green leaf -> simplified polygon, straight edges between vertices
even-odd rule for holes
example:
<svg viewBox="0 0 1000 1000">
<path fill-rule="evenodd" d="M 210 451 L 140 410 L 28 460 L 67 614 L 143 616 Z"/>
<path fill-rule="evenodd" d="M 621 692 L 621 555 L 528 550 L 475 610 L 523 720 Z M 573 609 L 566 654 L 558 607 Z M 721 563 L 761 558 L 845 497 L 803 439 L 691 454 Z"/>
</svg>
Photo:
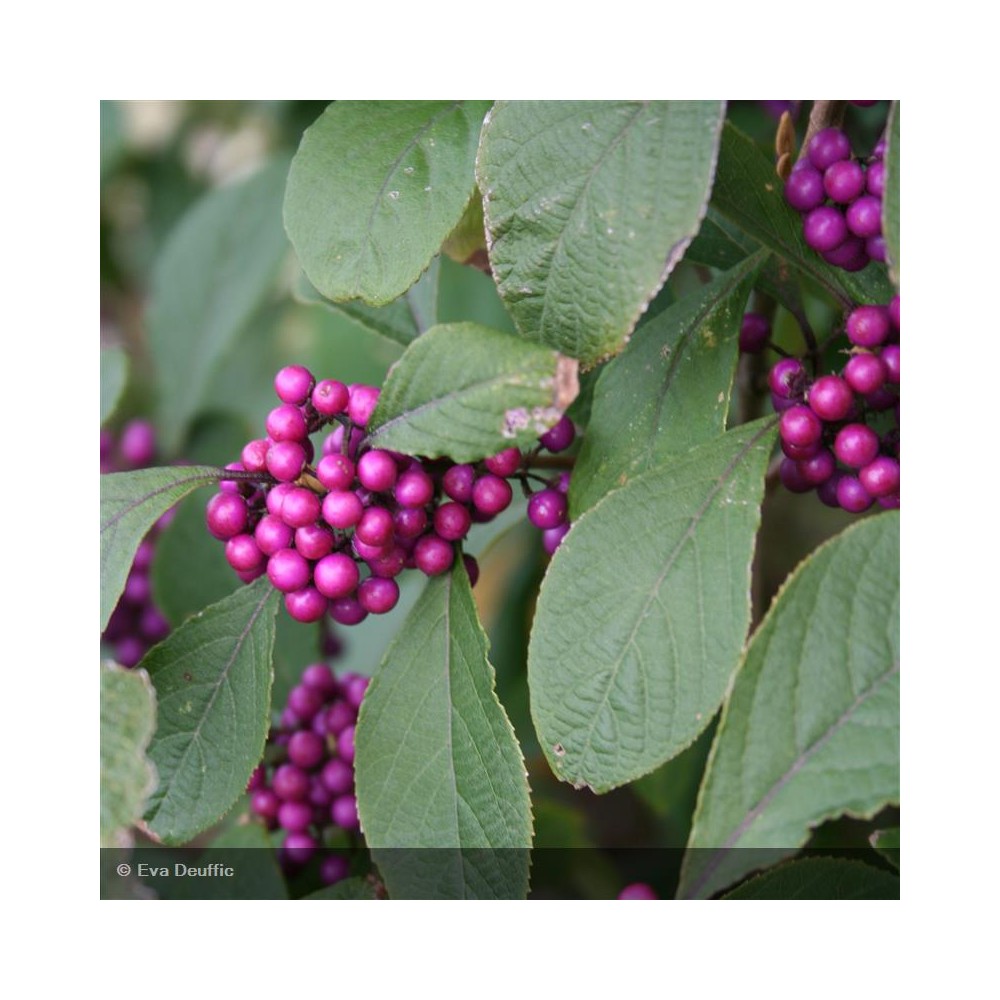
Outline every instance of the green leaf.
<svg viewBox="0 0 1000 1000">
<path fill-rule="evenodd" d="M 356 731 L 356 787 L 362 829 L 392 898 L 525 898 L 532 825 L 525 766 L 512 727 L 496 695 L 493 669 L 487 658 L 488 642 L 478 618 L 466 573 L 460 563 L 448 574 L 430 579 L 367 689 Z"/>
<path fill-rule="evenodd" d="M 187 425 L 202 403 L 213 370 L 267 296 L 288 247 L 281 223 L 281 202 L 288 163 L 282 158 L 243 182 L 207 194 L 194 205 L 171 234 L 154 271 L 149 320 L 149 343 L 160 387 L 158 426 L 166 452 L 176 453 Z"/>
<path fill-rule="evenodd" d="M 304 900 L 375 900 L 379 898 L 372 883 L 366 879 L 358 877 L 350 877 L 303 897 Z"/>
<path fill-rule="evenodd" d="M 873 264 L 858 272 L 851 273 L 829 265 L 804 242 L 801 216 L 784 202 L 782 182 L 776 174 L 773 163 L 749 137 L 727 122 L 723 130 L 718 166 L 712 196 L 712 205 L 721 213 L 767 247 L 816 280 L 845 306 L 855 303 L 886 303 L 892 293 L 883 267 Z"/>
<path fill-rule="evenodd" d="M 128 844 L 128 830 L 142 817 L 146 799 L 156 786 L 156 773 L 145 754 L 156 724 L 156 698 L 147 674 L 141 670 L 127 670 L 107 663 L 102 664 L 100 686 L 101 714 L 101 793 L 100 814 L 102 847 L 122 847 Z"/>
<path fill-rule="evenodd" d="M 100 357 L 100 419 L 101 425 L 111 416 L 120 399 L 126 384 L 128 363 L 125 351 L 119 347 L 101 348 Z"/>
<path fill-rule="evenodd" d="M 808 858 L 783 864 L 752 879 L 723 897 L 727 899 L 759 900 L 770 899 L 900 899 L 900 881 L 897 876 L 861 862 L 834 858 Z"/>
<path fill-rule="evenodd" d="M 760 866 L 760 858 L 793 853 L 808 840 L 809 830 L 825 820 L 845 814 L 866 818 L 899 798 L 899 514 L 888 512 L 859 522 L 816 551 L 789 578 L 754 635 L 724 711 L 703 784 L 682 873 L 679 896 L 709 896 Z"/>
<path fill-rule="evenodd" d="M 127 145 L 125 124 L 120 102 L 114 101 L 100 101 L 100 177 L 103 182 L 118 166 L 126 150 Z"/>
<path fill-rule="evenodd" d="M 158 694 L 159 724 L 149 752 L 161 779 L 146 811 L 151 829 L 167 843 L 183 843 L 215 822 L 237 801 L 263 754 L 269 722 L 275 618 L 279 595 L 265 575 L 183 624 L 146 655 L 141 664 L 149 673 Z"/>
<path fill-rule="evenodd" d="M 306 275 L 323 295 L 334 300 L 359 298 L 372 305 L 383 305 L 397 298 L 417 280 L 460 220 L 474 185 L 474 161 L 481 126 L 489 101 L 339 101 L 332 104 L 304 134 L 289 173 L 284 210 L 286 228 Z"/>
<path fill-rule="evenodd" d="M 686 296 L 637 330 L 625 351 L 605 366 L 595 388 L 591 417 L 571 482 L 570 499 L 574 520 L 611 490 L 724 432 L 737 359 L 739 330 L 747 301 L 767 252 L 763 250 L 706 285 L 699 294 Z"/>
<path fill-rule="evenodd" d="M 390 370 L 369 426 L 368 441 L 374 446 L 427 457 L 449 456 L 458 462 L 474 461 L 514 445 L 527 446 L 554 424 L 576 393 L 566 394 L 565 381 L 575 382 L 575 367 L 547 348 L 525 342 L 520 338 L 471 323 L 437 325 L 413 343 Z"/>
<path fill-rule="evenodd" d="M 711 187 L 724 111 L 724 102 L 521 101 L 496 103 L 484 127 L 477 168 L 484 209 L 490 260 L 499 291 L 523 336 L 547 344 L 589 366 L 621 350 L 645 308 L 683 254 L 703 217 Z"/>
<path fill-rule="evenodd" d="M 875 831 L 870 838 L 870 842 L 876 851 L 889 861 L 897 871 L 900 870 L 900 831 L 898 827 Z"/>
<path fill-rule="evenodd" d="M 105 627 L 123 589 L 136 551 L 143 538 L 160 516 L 182 498 L 200 486 L 219 481 L 224 475 L 220 469 L 206 466 L 189 466 L 139 470 L 134 472 L 101 475 L 100 515 L 101 527 L 101 631 Z"/>
<path fill-rule="evenodd" d="M 720 703 L 740 655 L 750 621 L 750 572 L 766 467 L 773 442 L 773 419 L 740 427 L 612 491 L 574 523 L 552 560 L 540 591 L 531 635 L 528 669 L 535 729 L 553 771 L 561 779 L 602 792 L 640 777 L 679 753 L 707 726 Z"/>
<path fill-rule="evenodd" d="M 886 131 L 885 176 L 885 187 L 882 216 L 883 230 L 886 242 L 886 254 L 892 280 L 897 290 L 900 284 L 900 106 L 897 100 L 892 105 Z"/>
<path fill-rule="evenodd" d="M 296 300 L 308 305 L 322 305 L 336 313 L 344 315 L 363 328 L 405 346 L 436 322 L 440 261 L 437 257 L 417 281 L 402 297 L 384 306 L 374 307 L 358 301 L 334 302 L 322 296 L 302 273 L 295 291 Z"/>
</svg>

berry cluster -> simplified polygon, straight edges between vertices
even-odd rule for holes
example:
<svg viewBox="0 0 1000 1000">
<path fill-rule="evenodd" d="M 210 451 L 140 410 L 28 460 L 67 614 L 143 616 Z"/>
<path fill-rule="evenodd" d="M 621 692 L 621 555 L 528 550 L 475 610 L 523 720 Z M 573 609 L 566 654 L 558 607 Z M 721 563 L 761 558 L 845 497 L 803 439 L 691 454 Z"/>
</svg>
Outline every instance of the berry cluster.
<svg viewBox="0 0 1000 1000">
<path fill-rule="evenodd" d="M 282 594 L 290 617 L 302 622 L 316 622 L 328 614 L 341 625 L 355 625 L 371 615 L 389 612 L 400 598 L 396 577 L 407 567 L 431 576 L 447 572 L 473 523 L 488 522 L 508 507 L 514 497 L 510 477 L 524 478 L 522 452 L 513 447 L 475 464 L 457 464 L 447 459 L 427 460 L 367 446 L 364 430 L 380 397 L 377 387 L 326 380 L 317 382 L 304 366 L 288 366 L 277 373 L 274 386 L 281 403 L 266 418 L 267 437 L 247 443 L 239 461 L 226 467 L 242 474 L 238 480 L 224 481 L 207 506 L 206 521 L 211 535 L 225 542 L 227 561 L 246 583 L 265 573 Z M 559 529 L 566 520 L 566 497 L 557 490 L 543 490 L 533 496 L 533 522 L 547 530 Z M 552 449 L 572 443 L 574 425 L 565 418 L 545 435 Z M 325 437 L 317 462 L 311 435 L 335 423 L 337 427 Z M 471 581 L 475 584 L 479 569 L 473 557 L 463 556 Z"/>
<path fill-rule="evenodd" d="M 174 511 L 169 511 L 159 519 L 138 548 L 121 597 L 110 618 L 101 639 L 113 648 L 116 661 L 126 667 L 134 667 L 151 647 L 166 637 L 170 630 L 169 624 L 152 600 L 149 576 L 157 536 L 170 521 Z M 109 429 L 101 429 L 101 474 L 132 470 L 153 465 L 156 457 L 156 441 L 154 428 L 147 421 L 136 419 L 126 424 L 118 437 Z"/>
<path fill-rule="evenodd" d="M 787 488 L 797 493 L 816 489 L 824 504 L 860 514 L 877 501 L 884 508 L 898 508 L 900 480 L 899 447 L 899 295 L 887 306 L 864 305 L 855 308 L 847 317 L 846 334 L 852 346 L 849 359 L 841 372 L 810 379 L 801 361 L 789 356 L 778 361 L 767 376 L 775 409 L 780 412 L 780 441 L 785 457 L 780 466 L 780 478 Z M 896 424 L 879 430 L 874 425 L 886 423 L 890 411 Z"/>
<path fill-rule="evenodd" d="M 358 674 L 344 674 L 338 679 L 326 663 L 316 663 L 306 667 L 298 684 L 291 690 L 277 729 L 273 729 L 268 740 L 267 764 L 261 764 L 252 774 L 248 787 L 252 811 L 272 829 L 279 827 L 286 832 L 281 855 L 284 864 L 291 869 L 307 864 L 316 854 L 325 837 L 335 835 L 338 829 L 352 835 L 360 831 L 354 788 L 354 735 L 357 716 L 369 679 Z M 349 867 L 345 857 L 333 854 L 322 857 L 319 874 L 327 885 L 346 877 Z"/>
<path fill-rule="evenodd" d="M 880 140 L 869 158 L 864 162 L 853 156 L 850 141 L 842 130 L 832 127 L 821 130 L 813 136 L 785 184 L 784 193 L 786 202 L 803 215 L 803 229 L 805 242 L 829 263 L 848 271 L 862 270 L 871 260 L 885 261 L 885 247 L 881 221 L 885 174 L 883 159 L 885 144 Z"/>
</svg>

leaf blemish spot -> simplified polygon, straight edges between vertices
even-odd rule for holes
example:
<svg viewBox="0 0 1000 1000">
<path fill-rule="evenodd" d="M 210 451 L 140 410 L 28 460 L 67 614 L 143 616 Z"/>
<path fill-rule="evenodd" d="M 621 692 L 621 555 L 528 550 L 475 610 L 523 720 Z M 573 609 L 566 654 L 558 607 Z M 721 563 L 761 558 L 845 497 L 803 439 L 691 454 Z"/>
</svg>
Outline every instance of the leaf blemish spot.
<svg viewBox="0 0 1000 1000">
<path fill-rule="evenodd" d="M 558 757 L 563 757 L 566 752 L 564 748 L 561 744 L 558 743 L 553 746 L 553 753 Z"/>
</svg>

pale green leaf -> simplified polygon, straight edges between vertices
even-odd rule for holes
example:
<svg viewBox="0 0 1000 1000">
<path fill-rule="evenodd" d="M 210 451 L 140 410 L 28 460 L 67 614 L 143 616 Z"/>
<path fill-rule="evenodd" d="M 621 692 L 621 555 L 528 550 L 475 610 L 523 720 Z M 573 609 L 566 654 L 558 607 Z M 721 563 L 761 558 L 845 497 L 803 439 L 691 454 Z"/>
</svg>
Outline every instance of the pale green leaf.
<svg viewBox="0 0 1000 1000">
<path fill-rule="evenodd" d="M 491 263 L 498 288 L 522 335 L 591 365 L 621 350 L 644 310 L 684 252 L 703 216 L 710 193 L 724 111 L 724 102 L 643 101 L 498 101 L 486 120 L 477 164 Z"/>
<path fill-rule="evenodd" d="M 155 268 L 148 322 L 150 348 L 160 388 L 158 425 L 164 449 L 171 454 L 178 450 L 188 423 L 204 401 L 205 392 L 216 367 L 268 294 L 288 247 L 281 221 L 281 203 L 288 164 L 283 157 L 243 182 L 208 193 L 194 205 L 171 234 Z"/>
<path fill-rule="evenodd" d="M 748 298 L 767 251 L 760 251 L 707 285 L 696 295 L 688 295 L 639 328 L 624 352 L 605 366 L 595 388 L 590 421 L 571 480 L 570 501 L 574 519 L 611 490 L 724 432 L 737 358 L 739 331 Z"/>
<path fill-rule="evenodd" d="M 161 515 L 182 498 L 200 486 L 219 481 L 226 474 L 218 468 L 205 466 L 188 466 L 146 469 L 132 472 L 101 475 L 100 508 L 101 563 L 100 567 L 101 607 L 101 626 L 102 632 L 123 590 L 135 553 L 143 538 Z"/>
<path fill-rule="evenodd" d="M 524 762 L 508 718 L 496 696 L 494 671 L 487 657 L 487 639 L 480 624 L 466 573 L 459 562 L 451 572 L 430 580 L 374 676 L 360 711 L 356 734 L 356 786 L 362 829 L 392 898 L 524 898 L 528 884 L 528 852 L 533 832 Z"/>
<path fill-rule="evenodd" d="M 147 674 L 142 670 L 128 670 L 106 662 L 101 667 L 100 693 L 101 709 L 101 791 L 100 814 L 102 847 L 122 847 L 127 845 L 129 838 L 128 830 L 142 817 L 146 799 L 156 785 L 156 772 L 145 754 L 156 724 L 156 698 Z"/>
<path fill-rule="evenodd" d="M 147 808 L 147 820 L 154 832 L 169 844 L 187 841 L 223 816 L 243 793 L 251 773 L 261 759 L 269 726 L 275 617 L 280 595 L 264 576 L 188 620 L 146 655 L 141 664 L 149 673 L 157 692 L 159 720 L 149 753 L 159 773 L 159 784 Z"/>
<path fill-rule="evenodd" d="M 743 426 L 635 479 L 607 496 L 576 521 L 554 556 L 541 588 L 532 628 L 528 667 L 532 715 L 542 748 L 555 774 L 564 780 L 602 792 L 635 779 L 675 756 L 695 739 L 715 714 L 740 656 L 750 622 L 750 573 L 766 468 L 773 440 L 773 419 Z"/>
<path fill-rule="evenodd" d="M 376 447 L 431 457 L 447 456 L 459 462 L 474 461 L 512 446 L 528 446 L 553 425 L 576 393 L 565 394 L 563 374 L 572 363 L 560 360 L 556 352 L 513 336 L 469 322 L 437 326 L 413 342 L 390 370 L 369 425 L 368 442 Z"/>
<path fill-rule="evenodd" d="M 287 231 L 308 278 L 323 295 L 332 300 L 359 299 L 372 305 L 384 305 L 404 293 L 428 266 L 460 219 L 475 184 L 474 165 L 480 130 L 489 101 L 339 101 L 332 104 L 304 134 L 289 173 L 284 212 Z"/>
<path fill-rule="evenodd" d="M 882 222 L 886 245 L 886 254 L 892 280 L 898 290 L 900 283 L 900 106 L 897 100 L 892 106 L 886 132 L 885 175 Z"/>
<path fill-rule="evenodd" d="M 875 850 L 889 861 L 895 869 L 900 870 L 900 831 L 899 826 L 887 829 L 875 831 L 870 838 L 870 842 Z"/>
<path fill-rule="evenodd" d="M 886 512 L 852 526 L 805 560 L 787 581 L 752 640 L 728 700 L 705 775 L 683 869 L 679 896 L 711 896 L 781 853 L 790 854 L 806 843 L 811 829 L 827 819 L 846 814 L 866 818 L 899 799 L 899 514 Z"/>
<path fill-rule="evenodd" d="M 112 415 L 120 399 L 126 384 L 128 363 L 125 351 L 119 347 L 101 348 L 100 357 L 100 420 L 102 424 Z"/>
</svg>

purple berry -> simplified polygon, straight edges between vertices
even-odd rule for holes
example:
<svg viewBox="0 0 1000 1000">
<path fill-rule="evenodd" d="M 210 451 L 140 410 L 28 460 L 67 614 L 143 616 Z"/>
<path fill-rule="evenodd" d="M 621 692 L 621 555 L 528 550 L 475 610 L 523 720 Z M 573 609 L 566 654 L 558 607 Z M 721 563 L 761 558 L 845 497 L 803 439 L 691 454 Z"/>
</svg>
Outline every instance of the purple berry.
<svg viewBox="0 0 1000 1000">
<path fill-rule="evenodd" d="M 266 462 L 267 468 L 273 477 L 281 482 L 291 482 L 299 477 L 307 460 L 306 449 L 298 441 L 280 441 L 270 445 L 267 452 Z"/>
<path fill-rule="evenodd" d="M 225 556 L 230 566 L 238 572 L 253 572 L 263 567 L 266 556 L 259 548 L 253 537 L 247 534 L 241 534 L 227 540 L 225 548 Z"/>
<path fill-rule="evenodd" d="M 283 549 L 270 556 L 267 563 L 267 574 L 273 586 L 278 590 L 284 593 L 288 593 L 302 589 L 311 583 L 312 572 L 309 564 L 303 556 L 293 549 Z"/>
<path fill-rule="evenodd" d="M 359 829 L 360 825 L 357 810 L 357 804 L 354 795 L 345 795 L 334 800 L 330 813 L 333 823 L 345 830 L 351 831 Z"/>
<path fill-rule="evenodd" d="M 467 503 L 471 500 L 473 483 L 475 479 L 475 471 L 473 466 L 468 464 L 453 465 L 445 472 L 442 478 L 442 488 L 444 493 L 453 500 L 462 503 Z"/>
<path fill-rule="evenodd" d="M 632 883 L 624 887 L 618 895 L 617 899 L 638 900 L 652 900 L 659 899 L 657 894 L 649 884 L 638 882 L 640 883 Z"/>
<path fill-rule="evenodd" d="M 337 690 L 337 682 L 330 667 L 324 663 L 315 663 L 306 667 L 301 676 L 301 682 L 304 686 L 315 690 L 324 696 L 333 695 Z"/>
<path fill-rule="evenodd" d="M 862 270 L 869 262 L 869 258 L 865 250 L 865 241 L 858 237 L 850 236 L 836 248 L 822 253 L 823 259 L 829 264 L 851 272 Z"/>
<path fill-rule="evenodd" d="M 847 224 L 840 210 L 831 206 L 821 206 L 812 210 L 805 216 L 804 227 L 804 239 L 808 246 L 821 253 L 833 251 L 843 243 L 848 235 Z"/>
<path fill-rule="evenodd" d="M 878 453 L 879 447 L 879 436 L 867 425 L 856 423 L 845 425 L 838 433 L 834 442 L 834 453 L 839 461 L 852 468 L 860 468 L 872 462 Z"/>
<path fill-rule="evenodd" d="M 881 200 L 869 195 L 857 198 L 848 208 L 846 212 L 846 220 L 849 230 L 857 236 L 865 238 L 879 236 L 881 232 Z"/>
<path fill-rule="evenodd" d="M 506 478 L 514 474 L 519 469 L 522 459 L 521 452 L 514 446 L 485 459 L 484 464 L 488 471 L 497 476 Z"/>
<path fill-rule="evenodd" d="M 473 487 L 473 503 L 477 510 L 486 515 L 491 516 L 498 514 L 509 506 L 513 496 L 513 492 L 509 483 L 496 475 L 487 473 L 477 479 Z"/>
<path fill-rule="evenodd" d="M 817 487 L 829 480 L 836 470 L 836 461 L 832 452 L 827 449 L 821 449 L 814 455 L 806 459 L 798 461 L 798 470 L 802 479 L 813 487 Z"/>
<path fill-rule="evenodd" d="M 314 380 L 312 373 L 306 367 L 295 365 L 280 369 L 274 378 L 274 387 L 277 395 L 284 403 L 298 405 L 305 403 L 313 386 Z"/>
<path fill-rule="evenodd" d="M 881 306 L 866 305 L 855 308 L 847 318 L 846 329 L 848 339 L 857 346 L 867 348 L 873 348 L 879 346 L 888 338 L 890 325 L 887 308 Z"/>
<path fill-rule="evenodd" d="M 346 858 L 340 855 L 328 855 L 320 861 L 320 879 L 323 884 L 329 886 L 337 883 L 347 878 L 350 873 L 350 865 Z"/>
<path fill-rule="evenodd" d="M 307 436 L 307 426 L 305 418 L 299 407 L 289 404 L 284 404 L 270 411 L 266 420 L 265 427 L 270 438 L 275 442 L 286 441 L 293 441 L 302 442 Z"/>
<path fill-rule="evenodd" d="M 860 513 L 868 509 L 875 500 L 855 476 L 845 475 L 838 480 L 836 488 L 836 496 L 839 506 L 848 512 Z"/>
<path fill-rule="evenodd" d="M 397 538 L 402 541 L 407 541 L 415 539 L 423 533 L 428 523 L 428 518 L 425 510 L 421 508 L 400 508 L 394 515 L 394 531 Z M 471 485 L 469 492 L 471 499 Z"/>
<path fill-rule="evenodd" d="M 289 548 L 293 540 L 293 530 L 281 519 L 268 513 L 259 521 L 254 532 L 255 541 L 262 552 L 269 556 L 282 549 Z"/>
<path fill-rule="evenodd" d="M 422 537 L 418 540 L 414 549 L 414 559 L 417 568 L 428 576 L 434 576 L 442 574 L 450 569 L 454 561 L 454 550 L 451 544 L 434 533 Z"/>
<path fill-rule="evenodd" d="M 343 413 L 346 409 L 350 398 L 347 386 L 343 383 L 335 380 L 324 380 L 316 384 L 312 392 L 311 401 L 314 409 L 321 415 L 327 417 L 333 416 Z"/>
<path fill-rule="evenodd" d="M 888 376 L 888 367 L 880 357 L 870 354 L 856 354 L 851 357 L 845 366 L 843 373 L 844 380 L 853 391 L 862 395 L 867 395 L 882 387 Z"/>
<path fill-rule="evenodd" d="M 544 530 L 542 536 L 543 547 L 548 555 L 552 556 L 570 529 L 570 525 L 568 522 L 556 527 Z"/>
<path fill-rule="evenodd" d="M 345 455 L 337 453 L 324 456 L 316 466 L 316 477 L 328 490 L 347 491 L 354 483 L 356 470 L 355 463 Z"/>
<path fill-rule="evenodd" d="M 881 349 L 880 358 L 885 367 L 887 374 L 887 380 L 894 384 L 899 384 L 900 374 L 900 346 L 897 344 L 888 344 Z"/>
<path fill-rule="evenodd" d="M 451 502 L 440 505 L 435 511 L 433 521 L 435 532 L 447 541 L 456 541 L 464 538 L 471 526 L 471 515 L 468 508 L 462 504 L 455 502 Z"/>
<path fill-rule="evenodd" d="M 364 610 L 373 614 L 383 614 L 392 610 L 397 604 L 400 592 L 398 584 L 393 579 L 371 576 L 360 583 L 357 592 L 357 600 Z"/>
<path fill-rule="evenodd" d="M 354 492 L 347 490 L 331 490 L 324 499 L 321 506 L 323 519 L 334 528 L 345 529 L 353 527 L 359 522 L 365 512 L 364 505 Z"/>
<path fill-rule="evenodd" d="M 876 498 L 880 498 L 892 495 L 898 495 L 900 484 L 900 466 L 897 460 L 887 456 L 878 456 L 870 463 L 861 469 L 858 475 L 859 480 L 869 494 Z"/>
<path fill-rule="evenodd" d="M 881 200 L 884 194 L 885 169 L 884 164 L 881 160 L 870 164 L 867 169 L 866 180 L 866 189 L 869 195 L 873 196 L 877 199 Z"/>
<path fill-rule="evenodd" d="M 756 313 L 746 313 L 742 320 L 739 335 L 739 351 L 748 354 L 757 354 L 765 349 L 769 340 L 771 332 L 771 325 L 769 320 L 766 316 Z"/>
<path fill-rule="evenodd" d="M 240 460 L 246 471 L 253 473 L 265 472 L 267 466 L 267 456 L 271 443 L 266 439 L 259 439 L 248 442 L 242 450 Z"/>
<path fill-rule="evenodd" d="M 295 620 L 302 623 L 310 623 L 318 621 L 325 615 L 328 609 L 328 599 L 312 586 L 308 586 L 286 594 L 284 600 L 285 607 L 289 615 Z"/>
<path fill-rule="evenodd" d="M 349 400 L 347 408 L 348 417 L 359 427 L 365 427 L 376 407 L 381 391 L 376 387 L 360 384 L 356 384 L 349 387 Z"/>
<path fill-rule="evenodd" d="M 325 755 L 326 747 L 322 738 L 310 730 L 301 730 L 292 734 L 287 747 L 289 761 L 303 770 L 310 770 L 318 765 Z M 301 689 L 306 691 L 313 690 L 303 685 Z"/>
<path fill-rule="evenodd" d="M 849 159 L 851 152 L 850 141 L 844 132 L 834 127 L 829 127 L 815 134 L 810 141 L 807 148 L 807 154 L 809 161 L 817 170 L 823 171 L 838 161 Z"/>
<path fill-rule="evenodd" d="M 316 561 L 321 559 L 333 551 L 334 541 L 332 533 L 320 524 L 312 523 L 301 526 L 295 530 L 294 541 L 295 547 L 307 560 Z"/>
<path fill-rule="evenodd" d="M 305 799 L 308 793 L 310 784 L 308 776 L 303 770 L 293 764 L 283 764 L 276 769 L 272 781 L 272 787 L 276 795 L 284 801 L 299 801 Z"/>
<path fill-rule="evenodd" d="M 218 493 L 211 498 L 206 509 L 206 524 L 209 531 L 216 539 L 225 541 L 246 530 L 248 523 L 248 509 L 245 501 L 241 496 L 230 493 Z"/>
<path fill-rule="evenodd" d="M 474 557 L 468 554 L 463 554 L 462 558 L 464 567 L 470 582 L 470 587 L 474 587 L 478 581 L 480 573 L 479 563 Z"/>
<path fill-rule="evenodd" d="M 768 383 L 771 391 L 775 396 L 785 399 L 793 399 L 800 398 L 805 387 L 806 377 L 804 367 L 798 359 L 792 358 L 781 358 L 771 369 L 768 376 Z"/>
<path fill-rule="evenodd" d="M 822 173 L 806 161 L 801 161 L 793 170 L 785 184 L 784 195 L 786 202 L 792 207 L 800 212 L 806 212 L 822 205 L 825 200 L 825 194 Z"/>
<path fill-rule="evenodd" d="M 252 811 L 266 820 L 273 820 L 277 818 L 281 801 L 272 789 L 264 788 L 253 792 L 250 803 Z"/>
<path fill-rule="evenodd" d="M 154 426 L 146 420 L 134 419 L 125 425 L 122 431 L 119 446 L 122 459 L 126 466 L 133 468 L 138 468 L 148 466 L 154 461 L 156 453 L 156 436 Z"/>
<path fill-rule="evenodd" d="M 814 489 L 813 484 L 808 481 L 800 469 L 797 461 L 790 458 L 784 458 L 780 464 L 779 469 L 779 477 L 787 490 L 796 493 L 804 493 Z"/>
<path fill-rule="evenodd" d="M 363 699 L 371 680 L 369 677 L 357 674 L 347 674 L 342 678 L 342 683 L 345 701 L 351 706 L 356 709 L 360 708 Z"/>
<path fill-rule="evenodd" d="M 824 189 L 831 200 L 841 204 L 848 204 L 860 196 L 864 190 L 865 184 L 865 173 L 861 165 L 852 160 L 841 160 L 828 167 L 824 173 Z"/>
<path fill-rule="evenodd" d="M 888 312 L 890 321 L 897 330 L 900 328 L 900 295 L 895 295 L 888 305 Z"/>
<path fill-rule="evenodd" d="M 565 451 L 572 445 L 575 437 L 575 428 L 573 422 L 564 414 L 553 427 L 538 439 L 544 448 L 553 453 Z"/>
<path fill-rule="evenodd" d="M 367 452 L 360 457 L 357 464 L 357 476 L 362 486 L 375 493 L 389 491 L 397 480 L 397 465 L 390 453 L 383 450 L 375 449 Z"/>
<path fill-rule="evenodd" d="M 314 524 L 320 516 L 321 506 L 319 498 L 311 490 L 301 487 L 296 487 L 286 494 L 282 505 L 281 518 L 290 528 L 300 528 L 304 526 Z"/>
<path fill-rule="evenodd" d="M 350 764 L 338 758 L 334 758 L 325 764 L 321 773 L 321 780 L 331 793 L 335 795 L 341 795 L 350 791 L 354 783 L 353 769 Z"/>
<path fill-rule="evenodd" d="M 819 441 L 822 435 L 823 427 L 822 422 L 813 410 L 806 406 L 796 406 L 784 412 L 780 419 L 780 435 L 783 441 L 797 448 L 806 448 L 815 444 Z"/>
<path fill-rule="evenodd" d="M 433 499 L 434 493 L 434 483 L 431 477 L 424 471 L 418 468 L 409 470 L 400 475 L 395 485 L 394 494 L 397 502 L 401 507 L 412 508 L 423 507 Z"/>
<path fill-rule="evenodd" d="M 368 613 L 354 597 L 342 597 L 331 601 L 329 612 L 331 617 L 340 625 L 351 626 L 361 623 L 367 617 Z"/>
<path fill-rule="evenodd" d="M 819 377 L 809 389 L 807 399 L 810 408 L 821 420 L 835 422 L 845 419 L 850 412 L 854 402 L 853 394 L 849 385 L 840 377 L 833 375 Z"/>
<path fill-rule="evenodd" d="M 394 530 L 393 515 L 385 508 L 377 506 L 367 507 L 363 513 L 355 529 L 355 537 L 367 545 L 379 547 L 384 547 L 392 541 Z"/>
<path fill-rule="evenodd" d="M 566 522 L 568 511 L 568 505 L 565 495 L 554 489 L 544 489 L 532 494 L 528 504 L 528 517 L 532 524 L 541 529 L 550 529 L 558 527 Z"/>
<path fill-rule="evenodd" d="M 344 553 L 334 553 L 319 560 L 313 569 L 313 581 L 316 588 L 323 595 L 334 600 L 347 597 L 354 593 L 358 585 L 359 577 L 358 567 L 354 560 Z"/>
</svg>

